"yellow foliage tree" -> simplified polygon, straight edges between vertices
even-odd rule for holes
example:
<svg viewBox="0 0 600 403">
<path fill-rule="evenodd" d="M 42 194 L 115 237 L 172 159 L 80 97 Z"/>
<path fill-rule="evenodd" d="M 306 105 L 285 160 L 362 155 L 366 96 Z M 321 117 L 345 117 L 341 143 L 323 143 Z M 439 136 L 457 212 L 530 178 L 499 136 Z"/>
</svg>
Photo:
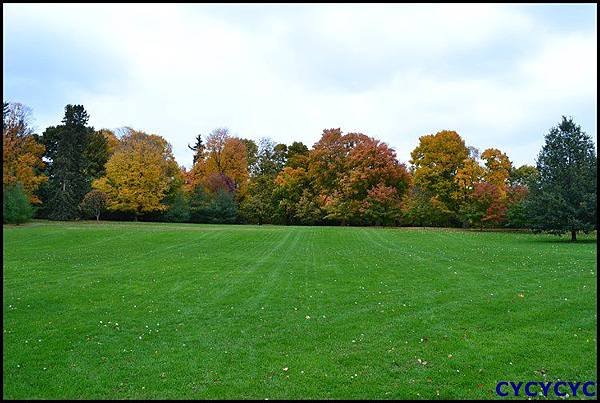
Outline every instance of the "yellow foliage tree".
<svg viewBox="0 0 600 403">
<path fill-rule="evenodd" d="M 508 182 L 512 168 L 512 164 L 507 155 L 499 150 L 494 148 L 488 148 L 481 155 L 481 157 L 485 162 L 484 180 L 497 188 L 499 194 L 502 199 L 506 196 Z"/>
<path fill-rule="evenodd" d="M 100 133 L 104 136 L 107 141 L 108 147 L 108 151 L 109 155 L 112 155 L 118 146 L 119 144 L 119 140 L 117 137 L 114 133 L 114 132 L 108 129 L 100 129 L 99 132 Z"/>
<path fill-rule="evenodd" d="M 420 136 L 419 145 L 412 151 L 410 162 L 413 166 L 414 170 L 413 182 L 416 187 L 436 198 L 436 203 L 443 205 L 451 211 L 457 211 L 458 206 L 455 200 L 456 194 L 459 190 L 458 184 L 455 180 L 455 176 L 463 167 L 469 155 L 469 151 L 460 135 L 454 131 L 443 130 L 433 135 Z"/>
<path fill-rule="evenodd" d="M 122 138 L 106 165 L 106 175 L 93 183 L 94 188 L 102 191 L 108 195 L 108 209 L 115 211 L 133 212 L 136 218 L 143 213 L 166 210 L 168 206 L 164 203 L 166 198 L 175 192 L 181 185 L 183 181 L 180 169 L 173 157 L 171 147 L 167 141 L 160 136 L 129 129 L 129 133 Z"/>
<path fill-rule="evenodd" d="M 483 167 L 472 157 L 469 157 L 464 160 L 463 166 L 457 170 L 454 180 L 458 187 L 458 188 L 454 193 L 454 198 L 457 203 L 464 203 L 468 201 L 470 196 L 474 190 L 476 184 L 482 180 L 485 172 Z"/>
</svg>

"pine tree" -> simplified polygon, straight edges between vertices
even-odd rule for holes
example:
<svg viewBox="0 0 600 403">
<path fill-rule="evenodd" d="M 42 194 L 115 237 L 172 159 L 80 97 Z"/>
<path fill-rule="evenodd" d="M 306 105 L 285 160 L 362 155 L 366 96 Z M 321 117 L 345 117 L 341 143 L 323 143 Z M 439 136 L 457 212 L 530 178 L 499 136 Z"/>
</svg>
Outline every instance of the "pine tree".
<svg viewBox="0 0 600 403">
<path fill-rule="evenodd" d="M 196 163 L 202 156 L 204 152 L 205 147 L 203 143 L 201 134 L 196 135 L 196 142 L 194 146 L 190 146 L 188 143 L 188 148 L 194 152 L 193 160 L 193 164 L 197 164 Z"/>
<path fill-rule="evenodd" d="M 558 126 L 551 128 L 545 139 L 545 143 L 537 159 L 537 168 L 539 175 L 530 188 L 530 196 L 526 204 L 531 227 L 535 230 L 559 234 L 570 232 L 572 241 L 576 240 L 577 230 L 586 232 L 596 229 L 596 199 L 597 157 L 591 137 L 581 130 L 580 126 L 564 116 Z"/>
<path fill-rule="evenodd" d="M 42 136 L 42 141 L 46 148 L 45 158 L 49 160 L 47 167 L 47 172 L 49 179 L 46 198 L 48 218 L 56 220 L 67 220 L 77 218 L 80 212 L 79 205 L 85 194 L 91 190 L 91 182 L 103 172 L 105 162 L 108 157 L 107 148 L 107 142 L 98 136 L 93 128 L 87 126 L 89 116 L 82 105 L 66 105 L 62 125 L 47 128 Z"/>
</svg>

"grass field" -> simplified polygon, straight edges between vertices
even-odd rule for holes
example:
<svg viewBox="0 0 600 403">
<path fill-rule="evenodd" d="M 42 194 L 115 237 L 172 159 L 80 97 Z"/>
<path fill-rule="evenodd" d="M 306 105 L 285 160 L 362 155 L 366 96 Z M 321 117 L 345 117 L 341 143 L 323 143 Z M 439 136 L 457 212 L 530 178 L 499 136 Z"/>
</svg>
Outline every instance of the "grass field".
<svg viewBox="0 0 600 403">
<path fill-rule="evenodd" d="M 580 236 L 581 241 L 574 244 L 554 236 L 436 229 L 239 226 L 145 223 L 55 223 L 39 221 L 24 226 L 3 228 L 3 348 L 3 398 L 379 398 L 494 398 L 496 381 L 596 380 L 596 236 Z"/>
</svg>

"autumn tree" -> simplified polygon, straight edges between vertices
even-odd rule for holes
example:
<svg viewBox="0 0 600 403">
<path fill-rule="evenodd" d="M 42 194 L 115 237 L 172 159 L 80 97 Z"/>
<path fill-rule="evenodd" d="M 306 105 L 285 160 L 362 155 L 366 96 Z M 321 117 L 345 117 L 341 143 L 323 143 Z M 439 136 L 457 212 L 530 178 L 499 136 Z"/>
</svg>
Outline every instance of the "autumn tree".
<svg viewBox="0 0 600 403">
<path fill-rule="evenodd" d="M 228 176 L 224 174 L 220 173 L 211 173 L 206 179 L 203 185 L 212 195 L 215 195 L 217 192 L 222 191 L 229 193 L 234 193 L 236 188 L 234 181 Z"/>
<path fill-rule="evenodd" d="M 506 204 L 502 198 L 498 187 L 490 182 L 483 181 L 475 183 L 473 192 L 468 201 L 461 207 L 461 212 L 468 226 L 478 226 L 482 228 L 485 226 L 496 226 L 502 222 L 505 218 L 506 212 Z"/>
<path fill-rule="evenodd" d="M 324 129 L 322 135 L 309 154 L 309 158 L 307 172 L 317 192 L 326 198 L 332 196 L 338 186 L 338 181 L 345 171 L 345 157 L 349 146 L 346 142 L 341 129 Z"/>
<path fill-rule="evenodd" d="M 576 241 L 576 235 L 578 231 L 591 231 L 596 229 L 596 201 L 597 157 L 593 141 L 572 119 L 563 116 L 562 121 L 556 126 L 551 128 L 549 132 L 545 137 L 545 143 L 537 159 L 537 168 L 539 175 L 529 189 L 530 193 L 527 204 L 527 208 L 533 229 L 558 234 L 570 232 L 572 241 Z"/>
<path fill-rule="evenodd" d="M 512 168 L 512 164 L 506 154 L 495 148 L 490 148 L 485 150 L 481 155 L 482 160 L 484 161 L 485 167 L 483 178 L 486 182 L 496 187 L 500 199 L 506 198 L 507 187 L 509 183 L 509 179 Z"/>
<path fill-rule="evenodd" d="M 38 204 L 42 202 L 35 191 L 48 179 L 43 170 L 45 166 L 42 157 L 45 151 L 45 147 L 37 141 L 30 123 L 31 113 L 29 108 L 21 104 L 4 102 L 3 107 L 3 186 L 10 186 L 19 183 L 31 203 Z"/>
<path fill-rule="evenodd" d="M 480 155 L 474 147 L 469 147 L 469 156 L 464 162 L 463 166 L 456 171 L 455 181 L 458 185 L 458 192 L 455 199 L 459 204 L 459 216 L 464 226 L 502 226 L 506 219 L 506 212 L 508 205 L 509 176 L 512 169 L 512 165 L 506 154 L 495 148 L 486 149 Z M 482 167 L 478 162 L 475 157 L 479 155 L 484 164 Z"/>
<path fill-rule="evenodd" d="M 401 200 L 409 185 L 410 177 L 404 165 L 397 162 L 394 150 L 384 143 L 360 133 L 343 134 L 341 129 L 325 129 L 320 139 L 310 151 L 301 143 L 294 143 L 287 148 L 286 165 L 276 178 L 274 196 L 284 221 L 308 224 L 320 223 L 325 220 L 343 224 L 360 224 L 375 223 L 382 224 L 397 223 L 401 215 Z"/>
<path fill-rule="evenodd" d="M 316 201 L 317 197 L 314 192 L 306 166 L 300 166 L 295 168 L 289 167 L 285 167 L 277 176 L 274 181 L 275 187 L 273 194 L 274 202 L 279 213 L 286 224 L 300 223 L 307 224 L 313 224 L 321 218 L 322 214 Z"/>
<path fill-rule="evenodd" d="M 301 195 L 295 207 L 295 218 L 298 223 L 305 225 L 313 225 L 322 223 L 326 212 L 324 211 L 322 206 L 327 206 L 327 197 L 322 195 L 316 195 L 307 189 L 301 189 Z"/>
<path fill-rule="evenodd" d="M 480 165 L 476 158 L 477 152 L 470 152 L 470 156 L 465 159 L 462 167 L 458 169 L 454 179 L 457 186 L 457 189 L 453 195 L 455 201 L 459 207 L 459 215 L 463 225 L 468 225 L 472 224 L 472 217 L 474 204 L 474 195 L 477 184 L 482 182 L 484 177 L 485 172 L 484 168 Z M 472 147 L 470 151 L 474 151 Z"/>
<path fill-rule="evenodd" d="M 94 188 L 105 192 L 109 198 L 108 206 L 109 210 L 133 213 L 136 221 L 141 214 L 159 211 L 164 211 L 168 209 L 167 201 L 170 195 L 174 195 L 180 188 L 182 184 L 181 172 L 173 156 L 170 144 L 160 136 L 130 129 L 130 132 L 121 139 L 119 146 L 106 164 L 106 175 L 94 182 Z"/>
<path fill-rule="evenodd" d="M 456 195 L 461 193 L 459 182 L 454 179 L 464 166 L 469 156 L 469 150 L 465 145 L 464 140 L 454 131 L 443 130 L 435 134 L 420 137 L 418 146 L 412 151 L 410 163 L 412 164 L 414 186 L 416 187 L 420 203 L 410 203 L 414 205 L 436 205 L 438 210 L 441 214 L 442 223 L 451 223 L 457 221 L 457 214 L 460 206 Z M 422 199 L 426 197 L 432 198 L 430 202 Z"/>
<path fill-rule="evenodd" d="M 253 173 L 253 176 L 274 176 L 283 168 L 283 164 L 278 160 L 275 148 L 276 146 L 275 142 L 268 138 L 260 138 L 258 145 L 258 150 L 257 155 L 256 168 Z"/>
<path fill-rule="evenodd" d="M 329 213 L 326 218 L 336 219 L 344 223 L 367 224 L 374 220 L 378 223 L 384 223 L 397 222 L 400 217 L 400 206 L 402 197 L 409 186 L 410 177 L 404 165 L 397 162 L 394 150 L 388 147 L 385 143 L 360 133 L 350 133 L 342 137 L 345 151 L 340 161 L 341 169 L 338 173 L 336 187 L 333 193 L 325 193 L 331 196 L 325 208 Z"/>
<path fill-rule="evenodd" d="M 285 165 L 294 168 L 298 167 L 303 165 L 308 157 L 309 151 L 308 147 L 301 142 L 294 141 L 287 149 L 287 159 Z"/>
<path fill-rule="evenodd" d="M 102 129 L 98 130 L 99 135 L 100 134 L 105 138 L 106 142 L 106 146 L 108 157 L 110 157 L 114 151 L 115 151 L 119 144 L 119 140 L 115 133 L 111 130 L 107 129 Z"/>
<path fill-rule="evenodd" d="M 379 225 L 395 225 L 400 224 L 400 219 L 402 215 L 401 204 L 401 195 L 396 188 L 384 185 L 380 183 L 368 190 L 367 195 L 363 200 L 360 207 L 360 213 L 364 215 L 364 223 Z"/>
<path fill-rule="evenodd" d="M 526 165 L 522 165 L 517 168 L 512 167 L 508 181 L 509 183 L 507 199 L 506 226 L 513 228 L 526 228 L 529 224 L 529 219 L 527 209 L 527 197 L 529 193 L 529 188 L 535 183 L 539 176 L 536 166 Z"/>
<path fill-rule="evenodd" d="M 214 174 L 229 177 L 233 182 L 236 194 L 241 197 L 244 193 L 246 189 L 248 178 L 248 168 L 245 144 L 240 138 L 230 136 L 228 130 L 223 128 L 219 128 L 212 131 L 207 138 L 203 158 L 198 159 L 192 170 L 192 189 L 198 185 L 205 185 L 207 180 Z"/>
<path fill-rule="evenodd" d="M 80 204 L 80 208 L 85 214 L 94 216 L 98 222 L 102 212 L 106 211 L 108 200 L 108 196 L 104 192 L 97 190 L 92 190 L 86 194 Z"/>
<path fill-rule="evenodd" d="M 302 214 L 304 222 L 309 216 L 312 221 L 316 213 L 323 213 L 320 219 L 327 219 L 333 222 L 338 222 L 345 224 L 353 217 L 356 210 L 350 211 L 350 204 L 356 209 L 358 205 L 358 201 L 351 202 L 344 194 L 341 181 L 348 173 L 348 153 L 355 146 L 356 135 L 343 135 L 341 128 L 323 129 L 322 136 L 309 152 L 306 171 L 311 187 L 302 196 L 298 203 L 304 213 Z"/>
</svg>

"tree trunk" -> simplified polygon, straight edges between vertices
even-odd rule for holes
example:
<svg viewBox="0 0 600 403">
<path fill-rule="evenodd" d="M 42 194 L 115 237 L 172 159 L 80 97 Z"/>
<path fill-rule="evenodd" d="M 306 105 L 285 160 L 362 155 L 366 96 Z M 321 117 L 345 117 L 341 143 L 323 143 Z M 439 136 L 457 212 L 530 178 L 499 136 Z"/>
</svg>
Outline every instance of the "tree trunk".
<svg viewBox="0 0 600 403">
<path fill-rule="evenodd" d="M 576 232 L 578 231 L 574 230 L 571 230 L 571 240 L 572 242 L 576 242 Z"/>
<path fill-rule="evenodd" d="M 99 218 L 100 214 L 97 214 L 96 216 L 97 222 L 99 222 Z"/>
</svg>

